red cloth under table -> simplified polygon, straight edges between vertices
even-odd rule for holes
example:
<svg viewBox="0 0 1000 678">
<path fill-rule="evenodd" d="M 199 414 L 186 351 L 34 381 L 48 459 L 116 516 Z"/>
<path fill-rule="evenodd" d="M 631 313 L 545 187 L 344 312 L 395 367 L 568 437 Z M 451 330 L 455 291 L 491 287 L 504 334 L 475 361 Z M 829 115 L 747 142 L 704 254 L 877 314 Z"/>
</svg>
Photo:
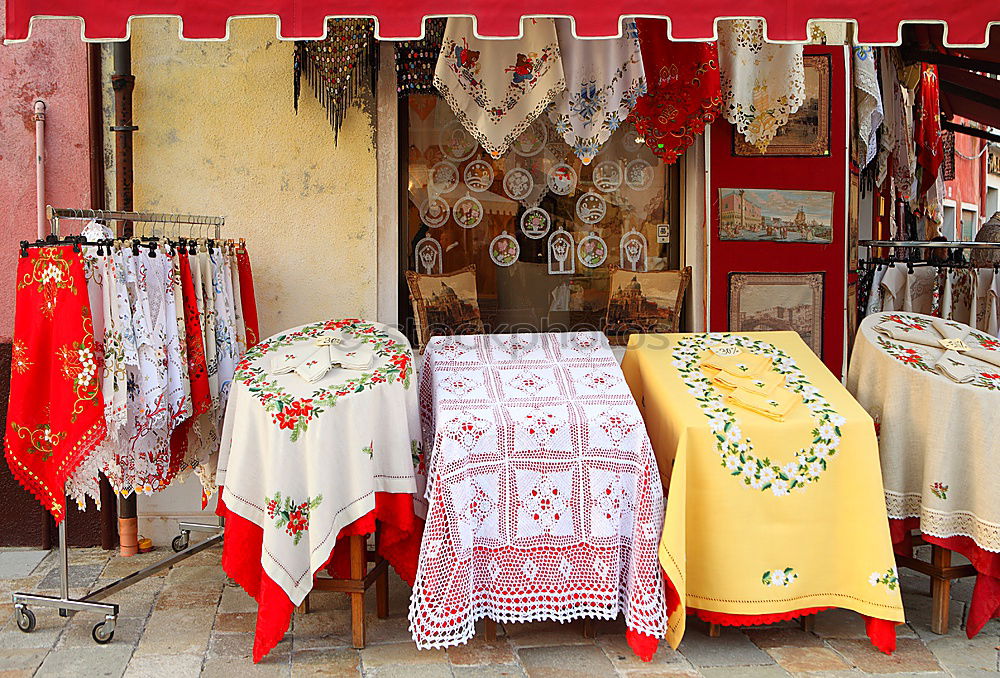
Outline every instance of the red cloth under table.
<svg viewBox="0 0 1000 678">
<path fill-rule="evenodd" d="M 816 607 L 781 613 L 754 615 L 743 615 L 722 613 L 692 608 L 688 608 L 688 614 L 696 616 L 707 623 L 739 627 L 765 625 L 811 615 L 832 608 L 826 607 Z M 866 632 L 873 645 L 883 653 L 892 654 L 896 648 L 896 622 L 863 616 L 865 620 Z M 665 576 L 667 588 L 667 602 L 668 614 L 672 614 L 680 602 L 678 594 L 669 579 Z"/>
<path fill-rule="evenodd" d="M 220 487 L 217 514 L 225 519 L 225 531 L 222 562 L 223 570 L 258 602 L 258 612 L 253 652 L 254 662 L 258 662 L 281 640 L 288 628 L 294 606 L 286 593 L 266 574 L 261 564 L 263 528 L 227 509 L 223 501 Z M 375 533 L 377 524 L 379 536 L 377 552 L 389 562 L 403 580 L 412 586 L 416 573 L 423 523 L 413 512 L 413 496 L 409 494 L 379 493 L 375 495 L 375 509 L 341 530 L 324 566 L 333 577 L 343 578 L 349 576 L 348 536 Z"/>
<path fill-rule="evenodd" d="M 936 537 L 925 533 L 921 536 L 926 542 L 958 553 L 967 558 L 976 570 L 977 575 L 966 625 L 967 638 L 974 638 L 990 619 L 1000 618 L 1000 554 L 981 549 L 969 536 Z M 890 531 L 894 549 L 897 554 L 912 556 L 911 530 L 919 528 L 920 519 L 916 517 L 902 519 L 890 519 Z"/>
</svg>

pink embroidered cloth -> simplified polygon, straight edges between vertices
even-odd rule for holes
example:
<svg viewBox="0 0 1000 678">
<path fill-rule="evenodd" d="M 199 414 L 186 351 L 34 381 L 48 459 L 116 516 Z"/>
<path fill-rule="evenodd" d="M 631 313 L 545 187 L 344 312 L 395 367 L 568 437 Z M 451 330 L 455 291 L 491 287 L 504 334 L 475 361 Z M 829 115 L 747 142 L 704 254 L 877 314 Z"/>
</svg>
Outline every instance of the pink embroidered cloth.
<svg viewBox="0 0 1000 678">
<path fill-rule="evenodd" d="M 498 622 L 563 621 L 586 617 L 611 620 L 624 613 L 630 644 L 640 657 L 650 659 L 664 633 L 667 616 L 664 585 L 656 555 L 663 517 L 663 498 L 655 461 L 642 419 L 603 333 L 436 336 L 426 347 L 419 388 L 423 449 L 429 451 L 427 496 L 429 506 L 410 611 L 411 632 L 419 648 L 444 647 L 469 641 L 476 621 L 486 616 Z"/>
</svg>

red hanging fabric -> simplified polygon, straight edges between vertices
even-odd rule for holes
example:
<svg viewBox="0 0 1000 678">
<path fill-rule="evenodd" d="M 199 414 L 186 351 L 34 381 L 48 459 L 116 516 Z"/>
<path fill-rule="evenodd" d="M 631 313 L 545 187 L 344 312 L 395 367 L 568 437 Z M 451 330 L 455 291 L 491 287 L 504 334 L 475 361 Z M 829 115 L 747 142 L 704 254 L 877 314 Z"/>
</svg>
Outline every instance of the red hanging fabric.
<svg viewBox="0 0 1000 678">
<path fill-rule="evenodd" d="M 65 516 L 65 481 L 83 460 L 106 436 L 103 398 L 100 389 L 100 358 L 95 351 L 92 316 L 81 254 L 69 246 L 34 248 L 18 261 L 10 396 L 5 438 L 5 457 L 14 477 L 60 522 Z"/>
<path fill-rule="evenodd" d="M 637 19 L 641 51 L 647 83 L 647 94 L 641 97 L 629 117 L 649 148 L 667 163 L 673 163 L 718 114 L 721 103 L 721 93 L 717 49 L 715 42 L 671 42 L 667 36 L 667 21 L 652 19 Z"/>
<path fill-rule="evenodd" d="M 185 253 L 178 253 L 185 324 L 185 339 L 187 347 L 187 371 L 191 387 L 192 415 L 177 426 L 171 433 L 170 443 L 171 455 L 168 482 L 180 471 L 187 453 L 189 433 L 195 420 L 210 409 L 211 402 L 204 345 L 189 259 Z"/>
<path fill-rule="evenodd" d="M 246 329 L 246 346 L 248 350 L 260 341 L 257 309 L 254 288 L 254 282 L 249 257 L 245 246 L 242 242 L 236 251 L 237 262 L 240 284 L 241 305 L 244 324 Z"/>
<path fill-rule="evenodd" d="M 922 170 L 918 194 L 922 195 L 935 183 L 944 155 L 940 118 L 940 89 L 937 66 L 933 64 L 924 64 L 917 93 L 917 102 L 918 106 L 914 130 L 914 135 L 917 148 L 917 161 Z"/>
</svg>

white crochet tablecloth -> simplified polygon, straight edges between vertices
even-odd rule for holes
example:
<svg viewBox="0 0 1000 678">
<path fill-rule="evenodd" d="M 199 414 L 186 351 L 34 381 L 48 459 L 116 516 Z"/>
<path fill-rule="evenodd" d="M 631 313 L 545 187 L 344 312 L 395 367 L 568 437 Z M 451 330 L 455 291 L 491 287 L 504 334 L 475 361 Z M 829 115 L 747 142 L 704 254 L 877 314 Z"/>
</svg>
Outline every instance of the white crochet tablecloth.
<svg viewBox="0 0 1000 678">
<path fill-rule="evenodd" d="M 419 386 L 424 450 L 429 451 L 427 495 L 429 506 L 410 612 L 411 630 L 419 648 L 442 647 L 462 643 L 473 637 L 475 620 L 487 617 L 499 622 L 563 621 L 584 617 L 614 619 L 623 611 L 629 631 L 657 638 L 664 636 L 666 619 L 664 584 L 656 557 L 663 516 L 663 496 L 656 465 L 643 421 L 605 337 L 599 333 L 569 333 L 442 337 L 432 339 L 424 354 Z"/>
<path fill-rule="evenodd" d="M 936 537 L 969 536 L 984 550 L 1000 553 L 1000 487 L 996 474 L 1000 464 L 1000 369 L 983 363 L 983 372 L 973 383 L 956 383 L 932 368 L 945 349 L 892 340 L 874 331 L 874 326 L 892 317 L 904 322 L 929 324 L 930 317 L 904 312 L 887 312 L 871 315 L 862 322 L 855 343 L 848 376 L 848 388 L 876 422 L 889 519 L 920 518 L 921 531 Z M 1000 340 L 967 328 L 978 337 L 975 343 L 1000 350 Z"/>
</svg>

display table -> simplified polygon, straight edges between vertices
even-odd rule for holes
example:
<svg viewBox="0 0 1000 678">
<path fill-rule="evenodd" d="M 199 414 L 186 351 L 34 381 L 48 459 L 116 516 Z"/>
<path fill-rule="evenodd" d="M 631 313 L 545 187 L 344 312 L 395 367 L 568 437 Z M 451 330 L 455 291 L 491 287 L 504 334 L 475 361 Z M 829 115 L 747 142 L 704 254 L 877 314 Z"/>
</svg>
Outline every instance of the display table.
<svg viewBox="0 0 1000 678">
<path fill-rule="evenodd" d="M 883 498 L 875 432 L 872 420 L 794 331 L 744 334 L 689 334 L 633 335 L 621 367 L 643 414 L 668 498 L 658 558 L 669 581 L 670 614 L 667 639 L 676 648 L 685 632 L 686 615 L 694 613 L 710 623 L 741 626 L 790 619 L 835 606 L 866 615 L 869 638 L 886 653 L 895 648 L 895 625 L 904 619 Z M 712 380 L 737 381 L 741 394 L 761 381 L 767 398 L 756 403 L 753 392 L 739 397 L 767 414 L 761 414 L 726 400 L 735 391 Z M 708 362 L 724 365 L 729 372 L 708 368 Z"/>
<path fill-rule="evenodd" d="M 925 542 L 966 556 L 978 572 L 966 629 L 970 638 L 991 618 L 1000 616 L 1000 484 L 997 479 L 1000 457 L 1000 340 L 961 324 L 911 313 L 878 313 L 864 319 L 856 337 L 848 378 L 849 390 L 877 421 L 885 497 L 898 554 L 910 555 L 909 531 L 919 525 Z M 936 337 L 946 334 L 963 339 L 972 352 L 963 352 L 962 362 L 973 369 L 959 373 L 968 383 L 959 383 L 939 371 L 938 361 L 945 358 L 945 347 L 933 345 Z M 935 631 L 947 631 L 947 579 L 937 575 L 932 581 L 935 591 Z M 973 357 L 982 350 L 996 354 L 991 362 Z M 936 553 L 937 565 L 947 566 L 946 554 Z"/>
<path fill-rule="evenodd" d="M 401 333 L 378 323 L 347 320 L 316 323 L 277 334 L 252 348 L 238 365 L 226 412 L 219 466 L 219 484 L 224 486 L 217 512 L 226 518 L 223 567 L 259 604 L 253 657 L 257 662 L 284 636 L 293 610 L 314 587 L 314 575 L 325 568 L 341 582 L 323 588 L 351 592 L 355 645 L 363 644 L 364 590 L 383 572 L 368 569 L 363 535 L 377 533 L 376 550 L 412 585 L 425 507 L 422 502 L 423 482 L 419 469 L 419 417 L 411 348 Z M 367 369 L 336 367 L 312 373 L 334 347 L 345 365 L 353 360 Z M 385 606 L 384 577 L 379 588 L 381 612 Z M 280 367 L 286 361 L 298 371 Z"/>
<path fill-rule="evenodd" d="M 411 631 L 419 648 L 445 647 L 470 640 L 476 620 L 486 618 L 501 622 L 564 621 L 581 618 L 614 619 L 623 612 L 631 646 L 641 658 L 650 659 L 666 627 L 665 588 L 655 554 L 662 521 L 662 495 L 652 452 L 638 411 L 604 335 L 597 333 L 570 333 L 443 337 L 431 339 L 424 354 L 419 388 L 424 447 L 428 451 L 428 513 L 410 611 Z"/>
</svg>

